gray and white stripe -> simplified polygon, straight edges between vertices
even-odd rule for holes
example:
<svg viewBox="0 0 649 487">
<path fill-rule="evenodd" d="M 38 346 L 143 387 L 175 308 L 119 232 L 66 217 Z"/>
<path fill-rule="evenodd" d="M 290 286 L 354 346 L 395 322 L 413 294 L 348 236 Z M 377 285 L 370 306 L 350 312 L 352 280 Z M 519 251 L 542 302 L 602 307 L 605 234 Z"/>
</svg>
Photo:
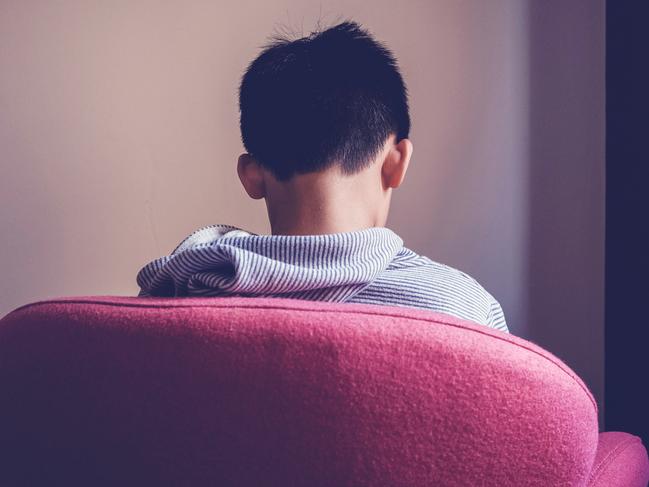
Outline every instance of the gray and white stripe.
<svg viewBox="0 0 649 487">
<path fill-rule="evenodd" d="M 439 311 L 504 331 L 508 331 L 502 310 L 498 302 L 475 280 L 462 272 L 419 255 L 404 247 L 402 239 L 388 228 L 375 228 L 336 234 L 303 236 L 255 235 L 232 226 L 214 225 L 198 230 L 185 239 L 170 255 L 154 260 L 140 270 L 137 276 L 141 296 L 257 296 L 294 298 L 307 300 L 405 306 Z"/>
</svg>

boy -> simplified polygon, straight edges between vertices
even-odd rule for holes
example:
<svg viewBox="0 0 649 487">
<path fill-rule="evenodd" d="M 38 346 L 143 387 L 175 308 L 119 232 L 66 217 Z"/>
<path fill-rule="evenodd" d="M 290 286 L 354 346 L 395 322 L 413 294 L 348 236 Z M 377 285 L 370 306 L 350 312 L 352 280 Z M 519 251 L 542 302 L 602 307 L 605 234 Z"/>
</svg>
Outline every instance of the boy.
<svg viewBox="0 0 649 487">
<path fill-rule="evenodd" d="M 240 125 L 243 143 L 247 152 L 238 157 L 238 175 L 245 190 L 252 199 L 265 199 L 273 235 L 254 235 L 231 226 L 217 225 L 203 228 L 186 238 L 170 255 L 153 261 L 140 271 L 137 278 L 141 296 L 271 296 L 315 300 L 417 307 L 446 313 L 504 331 L 508 331 L 501 307 L 493 297 L 468 275 L 419 255 L 404 247 L 401 238 L 385 227 L 392 190 L 402 184 L 414 149 L 409 137 L 410 122 L 406 89 L 393 54 L 354 22 L 345 22 L 294 41 L 276 37 L 249 66 L 243 77 L 239 91 Z"/>
</svg>

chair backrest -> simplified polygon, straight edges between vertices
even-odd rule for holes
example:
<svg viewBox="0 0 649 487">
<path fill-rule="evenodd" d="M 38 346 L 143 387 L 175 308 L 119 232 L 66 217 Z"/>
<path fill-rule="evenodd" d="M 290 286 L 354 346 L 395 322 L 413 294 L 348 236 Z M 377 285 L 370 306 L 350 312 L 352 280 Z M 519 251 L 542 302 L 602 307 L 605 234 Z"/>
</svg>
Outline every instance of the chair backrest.
<svg viewBox="0 0 649 487">
<path fill-rule="evenodd" d="M 306 302 L 293 300 L 229 298 L 176 299 L 85 297 L 36 303 L 17 309 L 0 321 L 0 485 L 211 485 L 344 486 L 517 485 L 583 485 L 595 456 L 598 432 L 595 401 L 581 380 L 560 360 L 530 342 L 441 314 L 407 308 Z"/>
</svg>

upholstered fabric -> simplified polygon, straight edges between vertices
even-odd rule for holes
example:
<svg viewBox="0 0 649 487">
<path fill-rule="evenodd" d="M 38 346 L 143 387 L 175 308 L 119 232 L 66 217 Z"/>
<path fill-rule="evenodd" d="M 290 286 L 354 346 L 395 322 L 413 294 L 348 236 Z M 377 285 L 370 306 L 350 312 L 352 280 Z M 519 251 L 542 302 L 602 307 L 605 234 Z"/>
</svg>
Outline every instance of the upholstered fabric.
<svg viewBox="0 0 649 487">
<path fill-rule="evenodd" d="M 594 487 L 624 486 L 629 487 L 646 487 L 649 482 L 649 459 L 645 448 L 638 437 L 626 433 L 616 432 L 600 433 L 598 449 L 590 478 L 589 486 Z"/>
<path fill-rule="evenodd" d="M 596 403 L 582 381 L 557 358 L 533 344 L 513 336 L 441 314 L 416 309 L 272 299 L 218 298 L 96 298 L 64 299 L 27 305 L 0 320 L 0 486 L 46 485 L 393 486 L 581 486 L 603 478 L 620 479 L 622 469 L 647 470 L 640 454 L 613 457 L 598 448 Z M 606 452 L 615 450 L 605 435 Z M 596 452 L 600 471 L 593 473 Z M 639 442 L 634 451 L 645 451 Z"/>
</svg>

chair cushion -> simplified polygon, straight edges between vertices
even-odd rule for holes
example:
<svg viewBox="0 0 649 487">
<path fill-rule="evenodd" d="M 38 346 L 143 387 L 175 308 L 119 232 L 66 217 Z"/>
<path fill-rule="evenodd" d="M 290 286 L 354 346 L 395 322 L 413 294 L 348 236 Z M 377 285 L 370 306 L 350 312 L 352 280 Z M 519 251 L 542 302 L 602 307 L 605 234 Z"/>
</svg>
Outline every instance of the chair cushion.
<svg viewBox="0 0 649 487">
<path fill-rule="evenodd" d="M 407 308 L 310 302 L 276 299 L 213 298 L 90 298 L 47 301 L 19 308 L 0 322 L 0 485 L 152 485 L 459 486 L 582 485 L 587 481 L 597 448 L 597 418 L 595 402 L 582 381 L 556 357 L 526 340 L 438 313 Z"/>
</svg>

